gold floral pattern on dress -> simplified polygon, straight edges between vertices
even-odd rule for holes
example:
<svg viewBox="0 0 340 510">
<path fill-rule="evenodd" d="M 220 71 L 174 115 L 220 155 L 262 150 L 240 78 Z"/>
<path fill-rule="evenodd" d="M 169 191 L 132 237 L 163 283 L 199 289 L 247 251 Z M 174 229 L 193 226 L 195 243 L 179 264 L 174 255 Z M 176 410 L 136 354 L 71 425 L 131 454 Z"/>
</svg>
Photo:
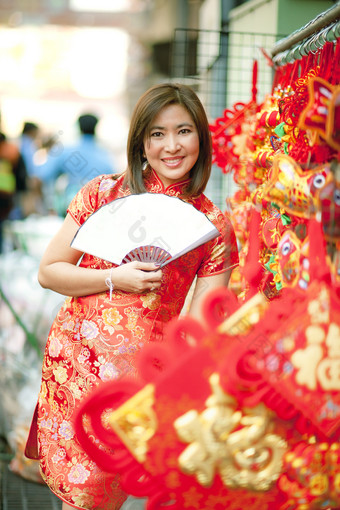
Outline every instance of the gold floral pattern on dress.
<svg viewBox="0 0 340 510">
<path fill-rule="evenodd" d="M 123 329 L 123 327 L 119 325 L 120 321 L 124 318 L 123 317 L 119 312 L 117 308 L 111 308 L 103 310 L 102 314 L 104 325 L 105 323 L 104 329 L 107 329 L 111 335 L 115 330 L 122 329 Z"/>
<path fill-rule="evenodd" d="M 68 474 L 68 478 L 70 482 L 77 485 L 85 483 L 90 474 L 90 471 L 86 469 L 84 465 L 79 463 L 74 464 L 76 465 L 72 465 Z"/>
<path fill-rule="evenodd" d="M 99 330 L 95 322 L 94 321 L 84 320 L 81 327 L 81 333 L 86 339 L 91 340 L 95 339 L 98 335 Z"/>
<path fill-rule="evenodd" d="M 141 295 L 141 299 L 144 308 L 147 308 L 151 310 L 155 310 L 159 308 L 160 304 L 160 296 L 156 293 L 151 291 L 144 295 Z"/>
<path fill-rule="evenodd" d="M 57 368 L 53 369 L 53 373 L 55 377 L 55 380 L 60 384 L 62 384 L 66 382 L 67 378 L 67 371 L 65 367 L 59 366 Z"/>
<path fill-rule="evenodd" d="M 127 307 L 125 310 L 126 315 L 128 319 L 127 326 L 128 329 L 132 329 L 135 327 L 140 316 L 140 315 L 135 307 Z"/>
<path fill-rule="evenodd" d="M 53 336 L 52 336 L 50 340 L 49 347 L 49 353 L 50 357 L 58 357 L 62 349 L 62 344 L 58 339 L 57 337 Z"/>
<path fill-rule="evenodd" d="M 144 332 L 145 330 L 139 326 L 135 326 L 137 327 L 133 328 L 132 333 L 134 338 L 141 339 L 143 338 Z"/>
<path fill-rule="evenodd" d="M 75 496 L 74 497 L 74 504 L 81 507 L 81 508 L 85 507 L 88 508 L 92 508 L 93 506 L 93 502 L 94 498 L 89 495 L 87 491 L 83 491 L 85 492 L 79 492 L 79 494 Z"/>
<path fill-rule="evenodd" d="M 71 382 L 69 385 L 69 389 L 70 389 L 74 397 L 79 400 L 80 399 L 82 395 L 82 391 L 79 387 L 75 382 Z"/>
<path fill-rule="evenodd" d="M 40 390 L 40 395 L 39 395 L 41 400 L 44 401 L 46 397 L 47 393 L 47 389 L 45 381 L 42 381 L 41 387 Z"/>
<path fill-rule="evenodd" d="M 99 356 L 98 361 L 94 361 L 94 365 L 99 367 L 98 374 L 101 380 L 103 381 L 107 381 L 118 378 L 119 373 L 118 371 L 112 362 L 106 360 L 103 356 Z"/>
<path fill-rule="evenodd" d="M 131 332 L 134 338 L 138 339 L 142 339 L 144 335 L 145 331 L 146 330 L 139 325 L 137 325 L 137 324 L 140 317 L 140 314 L 136 308 L 137 307 L 128 307 L 124 310 L 128 320 L 126 325 L 126 329 Z"/>
</svg>

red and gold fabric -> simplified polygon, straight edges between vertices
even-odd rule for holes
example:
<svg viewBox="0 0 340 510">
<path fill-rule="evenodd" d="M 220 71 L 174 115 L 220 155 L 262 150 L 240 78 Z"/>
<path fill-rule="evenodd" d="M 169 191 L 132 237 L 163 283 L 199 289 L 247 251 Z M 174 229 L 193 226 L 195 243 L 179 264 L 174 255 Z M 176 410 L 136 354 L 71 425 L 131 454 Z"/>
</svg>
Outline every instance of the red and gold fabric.
<svg viewBox="0 0 340 510">
<path fill-rule="evenodd" d="M 187 293 L 195 276 L 206 277 L 223 272 L 239 263 L 235 235 L 230 222 L 209 199 L 203 195 L 188 201 L 207 215 L 221 233 L 219 237 L 192 251 L 163 268 L 163 284 L 159 290 L 138 294 L 131 294 L 118 290 L 113 291 L 111 301 L 107 292 L 81 297 L 68 297 L 62 305 L 53 323 L 47 343 L 43 365 L 38 418 L 39 454 L 43 478 L 55 494 L 63 500 L 77 508 L 114 510 L 119 509 L 126 497 L 120 485 L 118 475 L 103 473 L 84 451 L 75 437 L 72 425 L 72 416 L 79 402 L 101 382 L 115 380 L 127 375 L 136 376 L 136 355 L 146 343 L 162 341 L 164 325 L 180 314 Z M 70 204 L 68 212 L 80 226 L 100 206 L 112 202 L 113 212 L 116 198 L 129 194 L 129 190 L 123 187 L 123 177 L 116 180 L 105 174 L 89 182 L 76 196 Z M 149 193 L 164 193 L 171 196 L 181 195 L 185 182 L 175 184 L 166 189 L 153 171 L 145 182 Z M 80 266 L 95 269 L 111 267 L 110 263 L 85 253 L 81 261 Z"/>
</svg>

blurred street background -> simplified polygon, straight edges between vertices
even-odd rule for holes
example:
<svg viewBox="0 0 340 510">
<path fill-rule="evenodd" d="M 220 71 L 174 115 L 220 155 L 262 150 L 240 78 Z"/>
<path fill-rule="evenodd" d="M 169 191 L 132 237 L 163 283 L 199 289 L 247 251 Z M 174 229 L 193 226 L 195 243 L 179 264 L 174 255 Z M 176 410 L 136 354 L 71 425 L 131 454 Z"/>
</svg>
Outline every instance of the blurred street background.
<svg viewBox="0 0 340 510">
<path fill-rule="evenodd" d="M 81 175 L 80 185 L 99 174 L 124 171 L 126 164 L 125 150 L 130 115 L 138 98 L 148 87 L 159 82 L 176 81 L 191 85 L 202 99 L 211 123 L 237 102 L 248 103 L 254 94 L 252 78 L 254 60 L 258 61 L 257 98 L 259 103 L 271 89 L 273 73 L 270 58 L 271 49 L 280 40 L 288 36 L 337 3 L 330 0 L 0 0 L 0 130 L 18 165 L 22 159 L 26 183 L 16 194 L 13 207 L 1 219 L 3 240 L 0 261 L 0 440 L 1 491 L 0 506 L 3 510 L 60 509 L 60 503 L 41 482 L 37 463 L 24 458 L 23 453 L 31 418 L 39 389 L 42 354 L 50 325 L 63 300 L 62 296 L 40 288 L 36 276 L 40 258 L 48 242 L 63 220 L 75 176 Z M 206 193 L 223 211 L 234 186 L 231 176 L 215 167 Z M 95 150 L 80 146 L 80 140 L 95 143 L 107 163 L 92 162 L 89 155 Z M 81 131 L 79 119 L 84 114 L 96 119 L 92 133 Z M 58 158 L 67 154 L 67 150 L 73 151 L 67 160 L 68 173 L 57 168 Z"/>
</svg>

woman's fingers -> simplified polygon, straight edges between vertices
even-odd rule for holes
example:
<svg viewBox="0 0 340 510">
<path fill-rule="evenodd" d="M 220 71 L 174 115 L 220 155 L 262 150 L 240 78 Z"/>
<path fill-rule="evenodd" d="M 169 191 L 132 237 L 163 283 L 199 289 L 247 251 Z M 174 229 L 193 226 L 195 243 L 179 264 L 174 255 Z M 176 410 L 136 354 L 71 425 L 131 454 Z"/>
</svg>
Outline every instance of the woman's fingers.
<svg viewBox="0 0 340 510">
<path fill-rule="evenodd" d="M 156 271 L 160 270 L 158 265 L 154 263 L 150 263 L 146 262 L 145 262 L 136 261 L 131 263 L 134 264 L 136 269 L 139 269 L 143 271 Z"/>
<path fill-rule="evenodd" d="M 161 286 L 161 281 L 151 281 L 149 285 L 149 290 L 152 291 L 159 289 Z"/>
<path fill-rule="evenodd" d="M 145 276 L 145 281 L 148 285 L 148 290 L 152 291 L 159 288 L 161 285 L 162 276 L 162 272 L 156 264 L 152 263 L 136 262 L 136 269 L 144 272 L 143 279 Z"/>
<path fill-rule="evenodd" d="M 116 281 L 114 281 L 116 288 L 127 292 L 138 293 L 154 290 L 160 288 L 162 281 L 162 271 L 153 263 L 147 263 L 136 261 L 124 264 L 114 269 L 113 276 Z"/>
<path fill-rule="evenodd" d="M 152 263 L 148 263 L 138 262 L 138 270 L 143 271 L 146 278 L 145 282 L 147 285 L 147 290 L 153 291 L 160 288 L 161 284 L 162 276 L 162 272 L 156 264 Z"/>
</svg>

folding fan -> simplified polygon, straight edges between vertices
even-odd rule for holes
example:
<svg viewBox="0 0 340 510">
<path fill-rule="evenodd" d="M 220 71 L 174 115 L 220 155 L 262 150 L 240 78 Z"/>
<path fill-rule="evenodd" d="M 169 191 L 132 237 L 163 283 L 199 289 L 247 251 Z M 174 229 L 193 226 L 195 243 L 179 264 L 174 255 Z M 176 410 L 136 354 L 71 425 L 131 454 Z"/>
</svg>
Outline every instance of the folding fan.
<svg viewBox="0 0 340 510">
<path fill-rule="evenodd" d="M 203 212 L 198 211 L 195 207 L 179 198 L 162 194 L 145 193 L 118 198 L 110 203 L 106 204 L 93 213 L 78 230 L 72 242 L 71 247 L 111 262 L 118 265 L 135 260 L 146 262 L 155 262 L 163 266 L 176 259 L 187 252 L 220 235 L 218 230 Z"/>
</svg>

